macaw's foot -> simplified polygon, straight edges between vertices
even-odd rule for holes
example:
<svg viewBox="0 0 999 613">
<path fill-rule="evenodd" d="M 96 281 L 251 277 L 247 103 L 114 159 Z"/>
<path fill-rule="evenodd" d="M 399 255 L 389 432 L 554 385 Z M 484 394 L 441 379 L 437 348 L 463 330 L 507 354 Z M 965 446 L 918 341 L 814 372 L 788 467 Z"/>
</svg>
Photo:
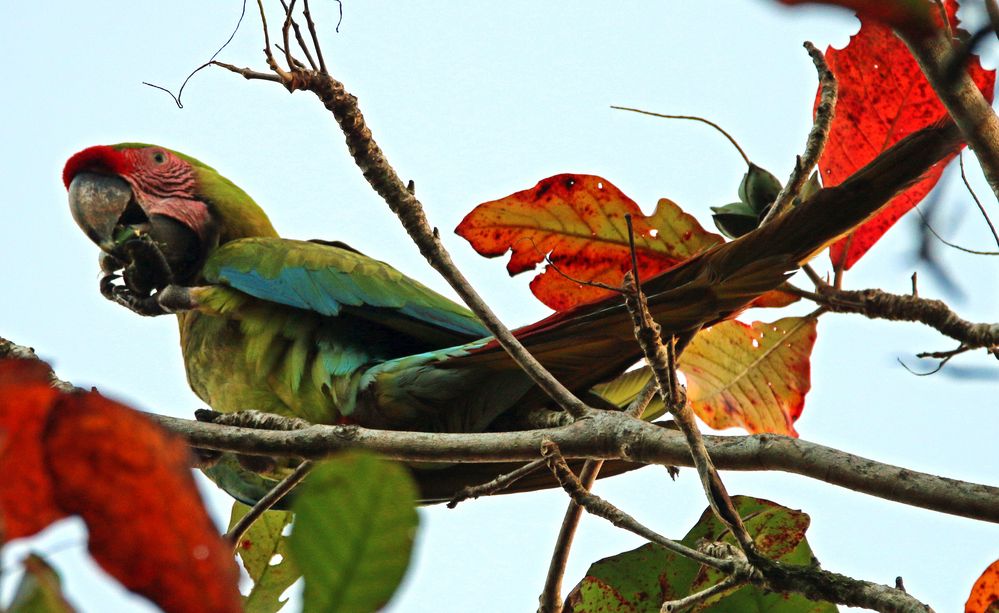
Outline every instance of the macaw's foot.
<svg viewBox="0 0 999 613">
<path fill-rule="evenodd" d="M 157 295 L 141 296 L 135 293 L 126 286 L 118 285 L 113 282 L 121 277 L 116 274 L 105 274 L 100 281 L 100 292 L 107 299 L 127 308 L 135 313 L 145 316 L 156 316 L 171 313 L 160 305 Z"/>
<path fill-rule="evenodd" d="M 302 429 L 314 425 L 310 422 L 299 418 L 285 416 L 254 410 L 247 410 L 230 413 L 222 413 L 212 410 L 202 409 L 195 411 L 195 417 L 198 421 L 238 427 L 268 430 L 276 430 L 285 431 Z"/>
</svg>

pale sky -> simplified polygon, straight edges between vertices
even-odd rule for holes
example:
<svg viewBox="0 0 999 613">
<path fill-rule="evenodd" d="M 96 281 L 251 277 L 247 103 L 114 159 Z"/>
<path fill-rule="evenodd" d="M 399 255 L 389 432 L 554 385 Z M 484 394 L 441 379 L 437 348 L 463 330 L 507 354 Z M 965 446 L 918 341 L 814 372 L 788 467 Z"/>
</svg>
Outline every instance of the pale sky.
<svg viewBox="0 0 999 613">
<path fill-rule="evenodd" d="M 410 179 L 457 262 L 509 325 L 526 324 L 548 313 L 527 291 L 527 277 L 508 280 L 501 260 L 483 260 L 450 231 L 475 204 L 531 187 L 540 179 L 562 172 L 601 174 L 650 212 L 659 197 L 669 197 L 712 229 L 708 207 L 732 202 L 745 165 L 726 141 L 702 125 L 653 119 L 611 110 L 611 104 L 708 117 L 728 128 L 755 162 L 785 179 L 809 129 L 816 74 L 800 43 L 843 46 L 858 22 L 832 9 L 791 10 L 768 0 L 693 2 L 346 2 L 340 34 L 333 31 L 337 10 L 333 2 L 314 2 L 330 70 L 356 95 L 377 139 L 403 178 Z M 187 389 L 173 320 L 139 318 L 98 295 L 97 250 L 72 223 L 59 177 L 65 159 L 86 146 L 124 141 L 148 141 L 186 152 L 214 166 L 253 195 L 286 237 L 340 239 L 445 293 L 454 294 L 423 260 L 350 159 L 336 124 L 310 93 L 288 94 L 275 84 L 251 83 L 217 69 L 204 70 L 188 84 L 182 110 L 142 80 L 175 88 L 227 38 L 240 11 L 240 2 L 4 2 L 0 7 L 0 54 L 6 65 L 0 162 L 6 188 L 0 200 L 2 283 L 0 335 L 36 348 L 64 378 L 151 411 L 186 417 L 204 405 Z M 980 352 L 960 357 L 942 375 L 918 378 L 902 369 L 898 357 L 917 368 L 915 352 L 953 348 L 954 343 L 923 327 L 835 315 L 822 317 L 813 358 L 813 389 L 796 427 L 802 438 L 883 461 L 960 479 L 997 484 L 998 364 Z M 888 584 L 901 574 L 910 592 L 941 611 L 960 610 L 976 577 L 999 555 L 999 527 L 908 507 L 788 474 L 723 473 L 729 491 L 773 500 L 811 515 L 808 541 L 826 569 Z M 424 509 L 413 564 L 389 611 L 534 611 L 566 500 L 562 492 L 542 492 Z M 8 597 L 20 574 L 12 569 L 29 548 L 47 555 L 63 576 L 68 597 L 83 611 L 139 611 L 153 608 L 114 584 L 88 561 L 80 522 L 69 521 L 3 551 L 2 593 Z M 598 492 L 664 535 L 683 537 L 706 505 L 693 470 L 671 482 L 662 469 L 651 468 L 599 483 Z M 847 277 L 848 287 L 908 291 L 911 272 L 919 268 L 922 295 L 941 298 L 941 285 L 913 259 L 915 221 L 906 218 Z M 997 320 L 997 261 L 941 249 L 943 260 L 967 294 L 952 304 L 971 321 Z M 583 521 L 564 582 L 568 591 L 592 562 L 637 546 L 642 542 L 595 517 Z M 990 238 L 970 199 L 949 174 L 938 231 L 970 248 L 989 249 Z M 251 2 L 242 30 L 220 60 L 263 68 L 258 20 Z M 228 519 L 228 498 L 202 479 L 212 511 L 221 525 Z M 996 217 L 999 210 L 976 169 L 973 182 Z M 745 316 L 773 320 L 781 315 L 771 311 Z"/>
</svg>

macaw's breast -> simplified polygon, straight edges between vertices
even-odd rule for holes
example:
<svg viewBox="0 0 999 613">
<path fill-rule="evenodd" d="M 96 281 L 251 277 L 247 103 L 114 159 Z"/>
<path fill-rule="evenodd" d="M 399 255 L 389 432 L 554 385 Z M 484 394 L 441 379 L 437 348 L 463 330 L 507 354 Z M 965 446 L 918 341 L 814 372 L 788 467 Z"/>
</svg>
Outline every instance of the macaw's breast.
<svg viewBox="0 0 999 613">
<path fill-rule="evenodd" d="M 181 343 L 189 384 L 196 394 L 213 409 L 222 412 L 233 412 L 251 409 L 302 418 L 315 423 L 336 423 L 340 417 L 352 415 L 356 404 L 359 384 L 366 368 L 407 350 L 390 332 L 356 320 L 323 317 L 301 310 L 241 297 L 239 306 L 226 313 L 187 312 L 179 315 Z"/>
</svg>

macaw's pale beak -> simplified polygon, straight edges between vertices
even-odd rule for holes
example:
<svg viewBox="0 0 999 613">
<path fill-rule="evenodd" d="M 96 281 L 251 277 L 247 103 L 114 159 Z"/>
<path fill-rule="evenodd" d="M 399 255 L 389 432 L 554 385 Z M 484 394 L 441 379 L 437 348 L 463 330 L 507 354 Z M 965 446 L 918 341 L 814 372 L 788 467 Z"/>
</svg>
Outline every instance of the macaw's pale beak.
<svg viewBox="0 0 999 613">
<path fill-rule="evenodd" d="M 104 251 L 111 253 L 115 248 L 114 233 L 130 204 L 138 210 L 138 205 L 134 202 L 132 189 L 128 183 L 120 177 L 90 172 L 80 172 L 72 180 L 68 189 L 68 194 L 70 209 L 73 218 L 86 235 Z"/>
<path fill-rule="evenodd" d="M 120 177 L 92 172 L 80 172 L 74 176 L 69 185 L 69 201 L 71 213 L 75 221 L 86 234 L 106 255 L 102 257 L 102 269 L 109 273 L 122 269 L 125 283 L 135 293 L 145 295 L 154 289 L 161 289 L 168 284 L 186 281 L 196 270 L 201 260 L 201 247 L 199 235 L 176 219 L 155 213 L 151 214 L 138 202 L 130 185 Z"/>
</svg>

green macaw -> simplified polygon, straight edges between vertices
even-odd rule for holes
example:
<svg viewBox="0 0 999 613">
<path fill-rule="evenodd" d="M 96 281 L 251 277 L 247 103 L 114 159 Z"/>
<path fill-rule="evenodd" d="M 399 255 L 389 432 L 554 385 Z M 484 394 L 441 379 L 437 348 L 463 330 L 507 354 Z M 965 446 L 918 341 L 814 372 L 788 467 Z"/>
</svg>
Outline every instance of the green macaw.
<svg viewBox="0 0 999 613">
<path fill-rule="evenodd" d="M 441 432 L 476 432 L 530 427 L 524 417 L 553 404 L 510 359 L 471 312 L 392 268 L 341 243 L 281 239 L 261 207 L 235 184 L 192 157 L 155 145 L 126 143 L 85 149 L 68 160 L 63 175 L 74 219 L 103 252 L 103 292 L 137 311 L 152 314 L 176 310 L 188 382 L 196 394 L 217 412 L 234 412 L 250 408 L 320 423 L 353 423 L 372 428 Z M 651 310 L 666 335 L 691 336 L 700 328 L 732 316 L 760 295 L 780 285 L 803 262 L 874 213 L 885 202 L 951 151 L 959 141 L 953 125 L 940 125 L 911 135 L 838 187 L 824 189 L 792 211 L 737 240 L 710 249 L 643 283 Z M 616 380 L 641 357 L 628 313 L 619 298 L 612 297 L 576 307 L 515 331 L 520 341 L 571 391 L 591 399 L 597 386 Z M 446 499 L 466 483 L 488 480 L 507 466 L 413 467 L 426 499 Z M 250 503 L 264 493 L 272 480 L 221 469 L 208 473 L 234 496 Z M 616 405 L 628 400 L 640 384 L 636 376 L 603 397 Z M 124 286 L 114 285 L 111 273 L 123 269 Z"/>
</svg>

